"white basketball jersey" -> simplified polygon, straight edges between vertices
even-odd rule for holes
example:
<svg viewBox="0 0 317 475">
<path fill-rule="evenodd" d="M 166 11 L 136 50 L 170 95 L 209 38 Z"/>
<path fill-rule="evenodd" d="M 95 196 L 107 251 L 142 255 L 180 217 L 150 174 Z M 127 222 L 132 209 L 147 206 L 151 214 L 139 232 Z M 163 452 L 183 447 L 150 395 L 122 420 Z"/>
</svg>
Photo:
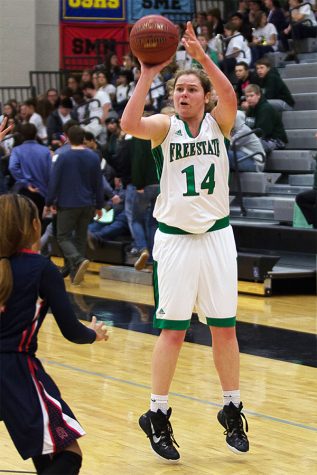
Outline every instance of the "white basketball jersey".
<svg viewBox="0 0 317 475">
<path fill-rule="evenodd" d="M 160 181 L 160 193 L 157 199 L 154 211 L 154 215 L 157 220 L 167 225 L 179 228 L 187 232 L 196 234 L 206 232 L 216 221 L 229 215 L 229 189 L 228 184 L 229 164 L 223 135 L 218 125 L 213 117 L 208 112 L 202 121 L 197 138 L 192 136 L 187 124 L 176 116 L 172 116 L 169 132 L 163 142 L 152 151 L 156 164 Z"/>
</svg>

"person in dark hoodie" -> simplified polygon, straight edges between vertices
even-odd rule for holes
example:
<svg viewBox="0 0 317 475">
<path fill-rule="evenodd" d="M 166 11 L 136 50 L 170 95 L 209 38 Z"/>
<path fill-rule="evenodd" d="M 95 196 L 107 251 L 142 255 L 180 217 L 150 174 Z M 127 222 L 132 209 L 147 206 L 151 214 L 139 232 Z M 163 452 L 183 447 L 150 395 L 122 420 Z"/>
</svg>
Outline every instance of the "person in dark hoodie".
<svg viewBox="0 0 317 475">
<path fill-rule="evenodd" d="M 283 124 L 280 113 L 262 96 L 260 87 L 255 84 L 250 84 L 245 88 L 246 102 L 248 103 L 248 107 L 246 111 L 247 120 L 245 121 L 250 128 L 260 128 L 262 131 L 261 141 L 266 153 L 268 153 L 276 149 L 284 149 L 288 140 Z"/>
<path fill-rule="evenodd" d="M 255 65 L 256 67 L 256 75 L 254 83 L 259 85 L 262 91 L 263 95 L 274 108 L 279 111 L 289 111 L 294 109 L 295 102 L 286 84 L 281 78 L 277 69 L 271 67 L 271 63 L 267 57 L 264 57 L 256 61 Z"/>
</svg>

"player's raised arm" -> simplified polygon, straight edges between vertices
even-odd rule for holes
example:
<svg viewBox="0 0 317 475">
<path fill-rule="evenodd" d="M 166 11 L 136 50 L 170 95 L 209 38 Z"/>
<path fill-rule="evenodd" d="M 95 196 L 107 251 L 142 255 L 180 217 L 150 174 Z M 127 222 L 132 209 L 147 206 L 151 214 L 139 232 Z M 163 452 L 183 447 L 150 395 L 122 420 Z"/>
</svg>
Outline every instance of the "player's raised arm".
<svg viewBox="0 0 317 475">
<path fill-rule="evenodd" d="M 190 56 L 199 62 L 209 77 L 218 95 L 218 101 L 217 106 L 213 109 L 212 114 L 220 127 L 224 135 L 228 137 L 233 126 L 236 117 L 237 105 L 236 95 L 232 86 L 232 85 L 228 79 L 206 54 L 198 41 L 191 22 L 187 22 L 187 27 L 182 42 L 187 51 Z"/>
<path fill-rule="evenodd" d="M 169 125 L 169 118 L 161 114 L 157 114 L 146 118 L 142 117 L 146 98 L 154 78 L 171 60 L 157 65 L 146 65 L 141 62 L 141 74 L 134 91 L 125 108 L 121 118 L 121 127 L 125 132 L 142 139 L 152 140 L 154 142 L 160 142 L 160 138 L 163 139 L 167 132 Z"/>
</svg>

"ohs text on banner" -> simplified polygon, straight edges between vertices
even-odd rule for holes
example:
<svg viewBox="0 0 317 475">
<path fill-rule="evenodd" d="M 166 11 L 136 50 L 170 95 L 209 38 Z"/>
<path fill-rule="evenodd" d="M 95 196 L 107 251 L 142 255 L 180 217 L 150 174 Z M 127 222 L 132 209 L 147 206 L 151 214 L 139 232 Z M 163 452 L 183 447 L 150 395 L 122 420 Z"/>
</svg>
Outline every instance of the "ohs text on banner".
<svg viewBox="0 0 317 475">
<path fill-rule="evenodd" d="M 61 0 L 61 20 L 82 21 L 122 21 L 126 19 L 126 10 L 125 6 L 126 2 L 125 0 Z"/>
</svg>

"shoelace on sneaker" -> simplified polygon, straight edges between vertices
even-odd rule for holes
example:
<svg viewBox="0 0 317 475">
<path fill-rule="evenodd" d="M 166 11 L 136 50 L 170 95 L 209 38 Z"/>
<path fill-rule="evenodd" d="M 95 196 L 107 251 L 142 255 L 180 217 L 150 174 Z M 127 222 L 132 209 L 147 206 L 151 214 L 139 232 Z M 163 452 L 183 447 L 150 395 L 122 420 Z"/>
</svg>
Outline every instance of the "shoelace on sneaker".
<svg viewBox="0 0 317 475">
<path fill-rule="evenodd" d="M 238 416 L 239 417 L 233 417 L 226 419 L 227 428 L 224 432 L 224 435 L 231 435 L 235 434 L 243 438 L 247 438 L 244 432 L 243 423 L 242 417 L 244 419 L 246 427 L 244 431 L 248 432 L 248 423 L 246 418 L 244 414 L 240 412 Z"/>
<path fill-rule="evenodd" d="M 163 441 L 168 445 L 175 444 L 179 449 L 179 446 L 174 437 L 172 427 L 170 422 L 168 420 L 167 422 L 166 429 L 161 430 L 161 436 Z"/>
</svg>

